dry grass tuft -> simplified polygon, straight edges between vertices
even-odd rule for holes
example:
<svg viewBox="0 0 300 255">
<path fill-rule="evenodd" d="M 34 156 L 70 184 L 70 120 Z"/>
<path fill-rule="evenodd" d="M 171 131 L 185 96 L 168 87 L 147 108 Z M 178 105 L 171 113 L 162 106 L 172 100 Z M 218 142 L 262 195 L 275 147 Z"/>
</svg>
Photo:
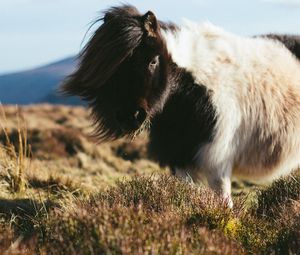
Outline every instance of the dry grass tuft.
<svg viewBox="0 0 300 255">
<path fill-rule="evenodd" d="M 18 149 L 16 149 L 16 146 L 11 142 L 8 131 L 4 126 L 1 126 L 5 137 L 5 142 L 0 148 L 0 156 L 1 160 L 0 167 L 0 175 L 4 176 L 11 189 L 15 192 L 19 192 L 23 191 L 25 187 L 25 183 L 24 174 L 26 170 L 29 166 L 29 159 L 31 151 L 28 145 L 27 140 L 27 130 L 25 125 L 23 121 L 21 123 L 19 112 L 16 117 L 17 119 L 17 139 Z M 1 107 L 3 120 L 0 120 L 0 123 L 6 123 L 6 117 L 5 112 L 2 106 Z"/>
</svg>

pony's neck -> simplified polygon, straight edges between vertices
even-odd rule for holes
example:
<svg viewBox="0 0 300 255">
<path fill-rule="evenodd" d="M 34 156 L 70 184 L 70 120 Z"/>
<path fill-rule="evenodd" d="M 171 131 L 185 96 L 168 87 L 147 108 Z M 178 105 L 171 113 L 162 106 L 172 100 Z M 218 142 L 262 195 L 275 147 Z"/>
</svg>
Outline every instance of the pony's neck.
<svg viewBox="0 0 300 255">
<path fill-rule="evenodd" d="M 211 102 L 210 95 L 206 87 L 201 84 L 197 84 L 192 74 L 184 69 L 179 67 L 175 63 L 171 63 L 169 69 L 168 84 L 169 92 L 161 111 L 156 114 L 153 119 L 150 131 L 150 138 L 149 151 L 151 156 L 163 166 L 169 166 L 174 169 L 178 167 L 181 168 L 193 166 L 196 153 L 200 144 L 204 144 L 212 140 L 215 121 L 215 110 Z"/>
<path fill-rule="evenodd" d="M 175 30 L 165 29 L 162 30 L 162 35 L 165 41 L 167 48 L 172 60 L 177 66 L 186 70 L 193 74 L 194 78 L 196 78 L 197 82 L 204 84 L 208 83 L 208 79 L 213 71 L 213 66 L 220 52 L 225 52 L 227 55 L 226 42 L 231 36 L 230 34 L 215 26 L 209 23 L 203 23 L 199 24 L 187 21 L 183 25 Z"/>
</svg>

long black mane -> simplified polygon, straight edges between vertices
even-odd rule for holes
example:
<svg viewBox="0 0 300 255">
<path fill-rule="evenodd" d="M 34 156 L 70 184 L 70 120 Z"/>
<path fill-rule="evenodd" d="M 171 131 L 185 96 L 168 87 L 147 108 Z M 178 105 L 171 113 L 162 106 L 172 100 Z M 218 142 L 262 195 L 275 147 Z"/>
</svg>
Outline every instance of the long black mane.
<svg viewBox="0 0 300 255">
<path fill-rule="evenodd" d="M 69 76 L 62 88 L 63 94 L 72 95 L 76 94 L 86 100 L 90 101 L 95 95 L 93 94 L 95 89 L 105 84 L 116 71 L 119 66 L 127 57 L 131 55 L 133 50 L 141 43 L 143 32 L 136 18 L 132 18 L 140 16 L 140 14 L 137 9 L 131 6 L 124 6 L 121 8 L 114 7 L 105 12 L 105 15 L 100 19 L 103 23 L 95 32 L 79 56 L 79 69 L 73 75 Z"/>
<path fill-rule="evenodd" d="M 126 135 L 131 135 L 134 130 L 134 121 L 141 123 L 147 116 L 159 99 L 163 95 L 162 91 L 166 82 L 167 70 L 167 51 L 160 34 L 160 29 L 165 29 L 176 30 L 175 24 L 159 22 L 151 11 L 143 15 L 133 6 L 126 5 L 108 9 L 98 21 L 102 23 L 91 38 L 83 50 L 79 57 L 79 68 L 70 76 L 66 80 L 61 89 L 62 93 L 66 95 L 75 95 L 88 102 L 88 106 L 92 109 L 91 115 L 95 129 L 95 136 L 102 140 L 116 139 Z M 147 73 L 147 68 L 156 56 L 162 56 L 158 59 L 159 65 L 159 70 L 153 67 L 153 74 Z M 117 119 L 123 121 L 126 125 L 121 126 Z M 154 86 L 154 83 L 159 84 Z"/>
</svg>

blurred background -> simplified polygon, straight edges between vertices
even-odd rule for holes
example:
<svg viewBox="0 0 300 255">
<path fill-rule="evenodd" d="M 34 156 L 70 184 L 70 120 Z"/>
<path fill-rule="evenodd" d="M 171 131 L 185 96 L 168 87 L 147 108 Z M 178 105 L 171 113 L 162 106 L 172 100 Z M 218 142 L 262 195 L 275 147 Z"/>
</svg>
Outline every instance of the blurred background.
<svg viewBox="0 0 300 255">
<path fill-rule="evenodd" d="M 79 100 L 71 98 L 66 99 L 57 96 L 55 89 L 64 78 L 73 71 L 76 65 L 76 56 L 84 46 L 88 39 L 92 34 L 97 25 L 91 29 L 84 40 L 84 36 L 92 21 L 101 16 L 101 12 L 111 6 L 125 3 L 120 1 L 110 0 L 88 0 L 84 1 L 78 0 L 0 0 L 0 100 L 2 104 L 24 104 L 45 103 L 80 104 Z M 160 0 L 144 1 L 133 0 L 125 2 L 135 6 L 142 12 L 149 10 L 154 11 L 160 20 L 171 21 L 181 24 L 183 17 L 197 22 L 209 21 L 224 28 L 229 31 L 242 35 L 256 35 L 273 32 L 278 33 L 300 34 L 300 0 L 254 0 L 250 1 L 228 0 L 224 1 L 210 0 L 188 0 L 182 1 Z"/>
</svg>

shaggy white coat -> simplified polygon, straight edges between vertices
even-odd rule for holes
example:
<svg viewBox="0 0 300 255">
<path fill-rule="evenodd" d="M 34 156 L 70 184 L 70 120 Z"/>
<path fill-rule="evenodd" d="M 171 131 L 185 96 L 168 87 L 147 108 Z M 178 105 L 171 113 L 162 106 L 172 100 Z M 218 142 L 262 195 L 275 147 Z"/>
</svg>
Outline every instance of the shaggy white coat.
<svg viewBox="0 0 300 255">
<path fill-rule="evenodd" d="M 231 195 L 231 176 L 258 181 L 270 180 L 289 173 L 300 166 L 300 63 L 284 45 L 279 42 L 264 38 L 248 38 L 236 36 L 208 23 L 198 24 L 188 21 L 177 31 L 162 31 L 169 51 L 174 62 L 179 66 L 191 72 L 196 82 L 205 86 L 211 91 L 212 100 L 217 112 L 217 122 L 214 132 L 214 141 L 199 149 L 196 158 L 198 165 L 197 169 L 181 169 L 175 170 L 179 176 L 190 175 L 195 183 L 204 177 L 212 189 L 220 193 L 227 199 L 230 206 L 232 206 Z"/>
</svg>

